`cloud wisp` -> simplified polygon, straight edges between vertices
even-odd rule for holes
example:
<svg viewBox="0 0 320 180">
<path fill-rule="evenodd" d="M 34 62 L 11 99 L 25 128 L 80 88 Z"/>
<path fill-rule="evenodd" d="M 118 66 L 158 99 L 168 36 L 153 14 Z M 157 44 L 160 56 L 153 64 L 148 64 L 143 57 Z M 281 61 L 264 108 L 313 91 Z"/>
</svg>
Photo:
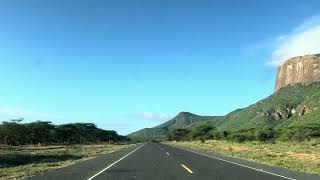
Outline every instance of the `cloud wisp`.
<svg viewBox="0 0 320 180">
<path fill-rule="evenodd" d="M 279 36 L 274 39 L 274 48 L 271 56 L 271 60 L 267 62 L 267 65 L 275 67 L 280 66 L 286 60 L 293 57 L 305 55 L 310 54 L 315 54 L 320 53 L 320 15 L 317 15 L 310 18 L 297 27 L 290 33 Z"/>
<path fill-rule="evenodd" d="M 172 117 L 165 113 L 159 113 L 145 112 L 141 112 L 143 113 L 139 113 L 131 115 L 130 116 L 131 118 L 145 120 L 154 121 L 163 122 L 168 120 Z"/>
<path fill-rule="evenodd" d="M 47 120 L 50 119 L 62 119 L 63 117 L 64 116 L 54 114 L 50 114 L 48 113 L 35 111 L 27 109 L 21 108 L 4 106 L 0 106 L 0 115 L 6 116 L 12 118 L 24 118 L 41 119 Z"/>
</svg>

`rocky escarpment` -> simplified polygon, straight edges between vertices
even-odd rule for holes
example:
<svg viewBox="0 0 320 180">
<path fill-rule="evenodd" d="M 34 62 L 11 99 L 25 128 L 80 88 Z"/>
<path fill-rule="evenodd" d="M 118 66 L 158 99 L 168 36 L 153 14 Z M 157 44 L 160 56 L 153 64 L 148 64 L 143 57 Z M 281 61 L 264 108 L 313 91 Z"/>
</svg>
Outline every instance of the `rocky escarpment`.
<svg viewBox="0 0 320 180">
<path fill-rule="evenodd" d="M 276 92 L 280 89 L 284 87 L 289 85 L 302 84 L 306 85 L 310 84 L 314 82 L 320 81 L 320 54 L 314 54 L 316 55 L 311 55 L 301 56 L 295 57 L 288 60 L 280 67 L 279 67 L 276 80 L 275 91 Z"/>
</svg>

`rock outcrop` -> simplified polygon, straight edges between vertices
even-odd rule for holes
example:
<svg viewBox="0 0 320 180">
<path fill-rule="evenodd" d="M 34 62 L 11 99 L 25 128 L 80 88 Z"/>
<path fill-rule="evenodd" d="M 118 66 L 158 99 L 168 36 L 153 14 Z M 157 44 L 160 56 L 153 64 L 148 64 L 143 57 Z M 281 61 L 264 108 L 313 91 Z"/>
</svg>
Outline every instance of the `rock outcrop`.
<svg viewBox="0 0 320 180">
<path fill-rule="evenodd" d="M 275 92 L 284 87 L 290 85 L 300 84 L 304 84 L 307 85 L 317 81 L 320 81 L 320 54 L 314 54 L 316 55 L 312 55 L 300 56 L 292 58 L 286 61 L 278 70 L 275 88 Z"/>
</svg>

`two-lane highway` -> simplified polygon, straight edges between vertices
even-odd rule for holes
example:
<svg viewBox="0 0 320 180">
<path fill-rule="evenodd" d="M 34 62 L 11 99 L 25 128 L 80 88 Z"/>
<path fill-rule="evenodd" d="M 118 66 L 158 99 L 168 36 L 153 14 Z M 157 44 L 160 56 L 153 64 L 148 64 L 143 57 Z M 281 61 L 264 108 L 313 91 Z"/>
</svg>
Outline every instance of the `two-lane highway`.
<svg viewBox="0 0 320 180">
<path fill-rule="evenodd" d="M 177 179 L 186 180 L 192 179 L 197 180 L 220 179 L 236 180 L 243 179 L 275 180 L 294 179 L 289 177 L 282 177 L 258 171 L 252 169 L 213 159 L 194 153 L 161 144 L 156 144 L 148 143 L 139 148 L 136 152 L 101 173 L 93 178 L 97 180 L 109 179 L 116 180 L 125 180 L 129 179 L 148 180 L 154 179 L 159 180 L 179 180 Z"/>
<path fill-rule="evenodd" d="M 182 167 L 180 162 L 175 158 L 167 154 L 163 151 L 155 144 L 148 143 L 144 145 L 134 153 L 108 169 L 94 178 L 96 180 L 108 179 L 117 180 L 131 179 L 146 180 L 159 179 L 163 180 L 174 179 L 172 180 L 181 179 L 188 179 L 194 177 L 194 175 L 189 173 L 186 169 Z"/>
<path fill-rule="evenodd" d="M 250 180 L 260 179 L 258 180 L 273 180 L 316 179 L 320 179 L 319 176 L 315 176 L 294 172 L 273 167 L 270 168 L 277 171 L 269 171 L 261 169 L 257 165 L 256 167 L 227 159 L 212 156 L 174 147 L 159 143 L 147 143 L 135 147 L 129 150 L 124 153 L 116 154 L 112 160 L 111 159 L 100 165 L 99 171 L 96 164 L 95 170 L 90 169 L 92 166 L 86 166 L 86 161 L 82 164 L 73 166 L 75 167 L 61 169 L 41 176 L 36 176 L 30 179 L 69 179 L 100 180 L 110 179 L 111 180 L 183 180 L 237 180 L 241 179 Z M 90 163 L 94 164 L 94 162 L 100 160 L 99 159 L 90 161 Z M 65 172 L 65 176 L 57 175 Z"/>
</svg>

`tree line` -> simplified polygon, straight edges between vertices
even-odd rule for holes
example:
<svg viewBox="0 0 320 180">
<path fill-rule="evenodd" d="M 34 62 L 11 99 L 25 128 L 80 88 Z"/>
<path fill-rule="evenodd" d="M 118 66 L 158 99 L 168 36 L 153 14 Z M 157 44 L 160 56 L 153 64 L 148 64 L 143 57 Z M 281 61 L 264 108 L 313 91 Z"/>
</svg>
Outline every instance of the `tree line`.
<svg viewBox="0 0 320 180">
<path fill-rule="evenodd" d="M 208 125 L 202 125 L 188 129 L 175 129 L 170 132 L 167 136 L 168 140 L 173 141 L 181 141 L 200 140 L 202 141 L 211 139 L 220 140 L 230 140 L 238 142 L 253 141 L 271 142 L 276 140 L 285 141 L 289 141 L 293 140 L 298 141 L 310 140 L 314 138 L 320 138 L 320 124 L 313 124 L 306 126 L 292 127 L 281 129 L 280 128 L 276 129 L 271 127 L 257 128 L 253 128 L 244 130 L 234 131 L 222 131 L 212 126 Z"/>
<path fill-rule="evenodd" d="M 127 137 L 118 135 L 116 131 L 110 130 L 105 130 L 98 128 L 95 124 L 91 123 L 72 123 L 59 125 L 55 125 L 48 121 L 39 121 L 27 123 L 21 123 L 22 119 L 17 120 L 5 121 L 0 124 L 0 144 L 7 145 L 15 145 L 38 144 L 83 144 L 90 143 L 107 142 L 111 142 L 128 141 Z"/>
</svg>

